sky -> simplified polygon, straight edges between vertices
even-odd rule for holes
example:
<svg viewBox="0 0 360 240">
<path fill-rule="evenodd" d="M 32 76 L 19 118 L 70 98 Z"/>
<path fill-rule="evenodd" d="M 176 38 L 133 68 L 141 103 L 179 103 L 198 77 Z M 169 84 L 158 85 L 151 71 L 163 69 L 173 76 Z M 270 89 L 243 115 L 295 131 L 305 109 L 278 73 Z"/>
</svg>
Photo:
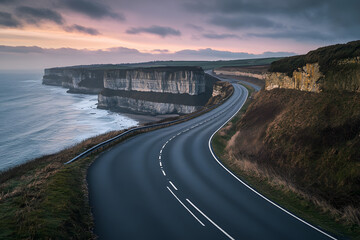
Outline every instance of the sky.
<svg viewBox="0 0 360 240">
<path fill-rule="evenodd" d="M 48 67 L 105 63 L 128 63 L 161 60 L 222 60 L 256 58 L 302 54 L 322 46 L 347 42 L 360 39 L 360 0 L 187 0 L 0 0 L 0 69 L 6 70 L 17 69 L 40 69 Z"/>
</svg>

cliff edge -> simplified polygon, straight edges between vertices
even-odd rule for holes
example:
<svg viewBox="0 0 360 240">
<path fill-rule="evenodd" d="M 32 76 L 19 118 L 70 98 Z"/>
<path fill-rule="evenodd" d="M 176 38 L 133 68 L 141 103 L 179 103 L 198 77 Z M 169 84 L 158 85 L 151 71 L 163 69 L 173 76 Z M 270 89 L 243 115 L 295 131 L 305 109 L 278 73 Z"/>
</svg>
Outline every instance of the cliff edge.
<svg viewBox="0 0 360 240">
<path fill-rule="evenodd" d="M 104 73 L 104 90 L 99 94 L 98 101 L 99 99 L 98 107 L 114 111 L 144 113 L 153 115 L 174 113 L 179 114 L 187 114 L 198 110 L 205 105 L 211 96 L 214 80 L 207 77 L 202 69 L 198 67 L 153 67 L 155 68 L 121 69 L 109 70 Z"/>
<path fill-rule="evenodd" d="M 66 88 L 68 88 L 70 93 L 98 94 L 104 87 L 103 79 L 104 75 L 104 70 L 95 70 L 83 68 L 70 68 L 65 67 L 63 68 L 53 68 L 45 69 L 42 83 L 46 85 L 60 86 Z"/>
<path fill-rule="evenodd" d="M 265 81 L 266 82 L 265 89 L 270 90 L 276 88 L 296 89 L 297 90 L 315 92 L 328 91 L 337 91 L 360 92 L 360 41 L 354 41 L 346 44 L 339 44 L 320 48 L 303 55 L 285 58 L 272 63 L 270 67 L 269 72 L 266 76 Z"/>
</svg>

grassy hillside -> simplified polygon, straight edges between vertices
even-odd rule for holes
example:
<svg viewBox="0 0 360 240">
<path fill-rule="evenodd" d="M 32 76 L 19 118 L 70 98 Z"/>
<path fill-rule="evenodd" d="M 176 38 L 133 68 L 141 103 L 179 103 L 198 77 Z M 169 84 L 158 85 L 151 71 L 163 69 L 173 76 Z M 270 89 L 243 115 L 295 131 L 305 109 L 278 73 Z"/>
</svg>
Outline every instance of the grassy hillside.
<svg viewBox="0 0 360 240">
<path fill-rule="evenodd" d="M 241 172 L 248 176 L 257 178 L 262 183 L 259 185 L 269 184 L 282 192 L 295 194 L 300 199 L 305 199 L 316 207 L 314 212 L 328 213 L 338 223 L 333 225 L 330 229 L 336 228 L 340 225 L 346 226 L 340 230 L 354 236 L 359 236 L 360 230 L 360 94 L 354 93 L 313 93 L 282 89 L 275 89 L 270 91 L 261 91 L 255 98 L 242 118 L 238 118 L 220 132 L 217 141 L 223 145 L 223 150 L 218 153 L 231 160 L 227 164 L 234 172 Z M 304 203 L 300 200 L 291 209 L 301 214 L 310 208 L 308 203 Z M 314 221 L 318 224 L 324 224 L 320 222 Z M 277 192 L 275 196 L 281 196 Z"/>
<path fill-rule="evenodd" d="M 271 72 L 280 72 L 287 73 L 290 77 L 294 71 L 309 63 L 314 63 L 318 62 L 320 65 L 320 69 L 325 75 L 331 71 L 333 71 L 335 66 L 337 68 L 337 61 L 344 59 L 349 58 L 360 56 L 360 39 L 359 41 L 355 41 L 344 44 L 339 44 L 330 46 L 322 47 L 316 50 L 310 52 L 305 55 L 302 55 L 284 58 L 273 62 L 269 70 Z"/>
</svg>

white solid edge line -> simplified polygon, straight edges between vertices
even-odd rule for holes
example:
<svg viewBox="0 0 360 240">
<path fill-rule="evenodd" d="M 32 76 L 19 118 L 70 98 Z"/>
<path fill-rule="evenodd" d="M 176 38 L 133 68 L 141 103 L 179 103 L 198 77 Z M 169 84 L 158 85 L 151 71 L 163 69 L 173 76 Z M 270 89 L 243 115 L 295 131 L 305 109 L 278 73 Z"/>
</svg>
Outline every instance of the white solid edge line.
<svg viewBox="0 0 360 240">
<path fill-rule="evenodd" d="M 170 192 L 178 201 L 194 218 L 203 226 L 205 226 L 205 224 L 201 222 L 191 210 L 178 198 L 168 186 L 167 187 L 167 188 Z"/>
<path fill-rule="evenodd" d="M 201 214 L 211 223 L 222 232 L 230 239 L 235 240 L 231 235 L 230 235 L 214 222 L 206 215 L 198 208 L 188 199 L 186 199 L 197 211 Z"/>
<path fill-rule="evenodd" d="M 174 184 L 170 181 L 169 182 L 173 188 L 177 191 L 178 190 Z"/>
<path fill-rule="evenodd" d="M 281 210 L 291 216 L 310 227 L 317 231 L 334 240 L 338 240 L 336 238 L 332 236 L 318 228 L 314 226 L 302 219 L 293 214 L 275 203 L 270 200 L 264 196 L 248 185 L 240 179 L 222 164 L 217 158 L 213 152 L 212 148 L 211 147 L 211 141 L 214 135 L 228 122 L 239 112 L 245 103 L 246 102 L 245 100 L 239 109 L 238 109 L 236 113 L 231 116 L 225 123 L 212 134 L 208 142 L 208 146 L 213 157 L 222 168 L 223 168 L 231 175 L 237 180 L 249 189 L 262 198 L 273 205 Z M 248 95 L 248 91 L 247 90 L 246 98 L 247 100 Z"/>
</svg>

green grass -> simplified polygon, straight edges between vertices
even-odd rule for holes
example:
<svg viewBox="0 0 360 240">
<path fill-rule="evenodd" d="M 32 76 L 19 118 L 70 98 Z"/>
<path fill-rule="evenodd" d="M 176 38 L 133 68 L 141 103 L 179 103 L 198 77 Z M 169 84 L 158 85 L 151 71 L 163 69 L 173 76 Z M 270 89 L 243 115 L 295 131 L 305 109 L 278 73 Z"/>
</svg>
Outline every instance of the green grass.
<svg viewBox="0 0 360 240">
<path fill-rule="evenodd" d="M 1 183 L 1 189 L 2 197 L 0 201 L 0 239 L 90 239 L 94 238 L 92 231 L 92 219 L 86 196 L 83 187 L 87 167 L 93 159 L 88 157 L 80 160 L 72 165 L 66 166 L 58 162 L 44 164 L 40 164 L 30 171 L 24 174 Z M 4 194 L 10 194 L 10 196 L 4 196 Z"/>
</svg>

